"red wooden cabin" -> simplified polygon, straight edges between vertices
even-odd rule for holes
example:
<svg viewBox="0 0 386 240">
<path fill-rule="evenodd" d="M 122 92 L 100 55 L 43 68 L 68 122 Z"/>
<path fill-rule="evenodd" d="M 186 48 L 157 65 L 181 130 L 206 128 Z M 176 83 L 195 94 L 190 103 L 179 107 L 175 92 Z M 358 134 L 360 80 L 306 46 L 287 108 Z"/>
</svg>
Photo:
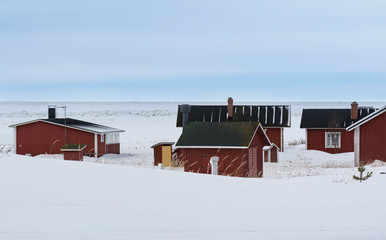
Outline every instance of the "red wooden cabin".
<svg viewBox="0 0 386 240">
<path fill-rule="evenodd" d="M 120 150 L 119 135 L 123 130 L 113 128 L 101 125 L 69 118 L 56 118 L 56 112 L 51 109 L 49 111 L 49 118 L 45 119 L 39 119 L 12 125 L 10 127 L 14 128 L 14 152 L 17 154 L 35 156 L 41 154 L 61 154 L 61 147 L 67 143 L 76 144 L 85 144 L 88 146 L 84 149 L 84 153 L 91 156 L 99 157 L 105 154 L 110 153 L 119 154 Z"/>
<path fill-rule="evenodd" d="M 284 128 L 291 127 L 291 107 L 287 105 L 233 105 L 233 98 L 228 98 L 228 105 L 191 105 L 187 108 L 187 122 L 227 122 L 231 121 L 236 122 L 259 122 L 265 130 L 271 142 L 278 146 L 280 151 L 284 151 Z M 179 104 L 177 119 L 177 127 L 183 127 L 183 114 L 181 106 L 184 106 Z"/>
<path fill-rule="evenodd" d="M 187 122 L 176 145 L 179 160 L 184 160 L 184 172 L 204 173 L 209 174 L 211 171 L 209 162 L 212 156 L 219 156 L 218 169 L 218 174 L 221 175 L 243 177 L 263 177 L 263 147 L 271 144 L 263 129 L 259 123 L 249 122 Z"/>
<path fill-rule="evenodd" d="M 337 153 L 352 152 L 354 151 L 354 133 L 346 130 L 346 128 L 369 115 L 376 110 L 372 107 L 362 107 L 358 108 L 358 104 L 353 101 L 351 109 L 303 109 L 300 129 L 301 128 L 305 129 L 306 139 L 306 150 L 318 150 L 333 154 Z"/>
<path fill-rule="evenodd" d="M 371 114 L 364 118 L 347 128 L 347 131 L 354 132 L 354 153 L 355 163 L 357 167 L 360 163 L 366 164 L 372 162 L 376 160 L 386 161 L 386 105 L 384 107 Z"/>
</svg>

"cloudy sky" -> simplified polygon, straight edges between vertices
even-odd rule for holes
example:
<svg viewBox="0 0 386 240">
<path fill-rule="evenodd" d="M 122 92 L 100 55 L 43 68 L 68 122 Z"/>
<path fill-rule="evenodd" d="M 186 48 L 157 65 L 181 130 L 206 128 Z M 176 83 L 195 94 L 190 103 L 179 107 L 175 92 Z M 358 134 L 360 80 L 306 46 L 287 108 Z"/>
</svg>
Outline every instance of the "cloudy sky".
<svg viewBox="0 0 386 240">
<path fill-rule="evenodd" d="M 189 0 L 98 1 L 60 0 L 54 1 L 6 0 L 0 2 L 0 100 L 220 100 L 230 96 L 242 100 L 386 100 L 386 1 L 382 0 L 274 0 L 270 1 L 250 0 Z"/>
</svg>

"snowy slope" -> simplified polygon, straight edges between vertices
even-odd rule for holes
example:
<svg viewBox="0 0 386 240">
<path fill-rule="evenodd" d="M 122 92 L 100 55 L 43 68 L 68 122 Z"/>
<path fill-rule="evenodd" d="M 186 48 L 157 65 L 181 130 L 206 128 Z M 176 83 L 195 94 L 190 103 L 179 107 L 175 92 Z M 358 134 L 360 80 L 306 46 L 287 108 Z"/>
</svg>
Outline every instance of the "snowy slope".
<svg viewBox="0 0 386 240">
<path fill-rule="evenodd" d="M 386 175 L 380 175 L 386 168 L 374 168 L 374 177 L 363 183 L 355 182 L 337 183 L 331 175 L 280 179 L 246 179 L 188 173 L 173 171 L 81 162 L 76 162 L 1 154 L 0 159 L 0 239 L 83 239 L 269 239 L 386 239 L 386 191 Z"/>
</svg>

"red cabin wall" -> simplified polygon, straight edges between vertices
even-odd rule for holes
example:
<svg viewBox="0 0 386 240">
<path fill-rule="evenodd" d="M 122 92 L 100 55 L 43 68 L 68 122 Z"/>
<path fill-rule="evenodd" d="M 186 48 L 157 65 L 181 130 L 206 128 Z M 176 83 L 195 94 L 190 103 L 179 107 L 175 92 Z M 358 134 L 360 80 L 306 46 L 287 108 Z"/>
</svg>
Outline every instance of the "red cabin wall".
<svg viewBox="0 0 386 240">
<path fill-rule="evenodd" d="M 118 143 L 116 144 L 107 144 L 106 147 L 106 153 L 109 154 L 120 154 L 120 144 Z"/>
<path fill-rule="evenodd" d="M 16 127 L 16 153 L 24 155 L 26 154 L 30 154 L 34 156 L 41 154 L 61 154 L 60 148 L 65 144 L 64 139 L 64 127 L 56 125 L 43 122 L 37 122 L 19 126 Z M 66 131 L 67 136 L 67 140 L 70 140 L 72 144 L 86 144 L 87 146 L 84 151 L 85 153 L 89 152 L 94 152 L 94 134 L 69 128 L 67 128 Z"/>
<path fill-rule="evenodd" d="M 98 141 L 97 139 L 98 145 L 98 157 L 103 156 L 105 153 L 106 155 L 106 147 L 105 140 L 106 142 L 106 137 L 104 137 L 104 142 L 101 142 L 101 135 L 98 134 L 97 137 Z"/>
<path fill-rule="evenodd" d="M 57 125 L 44 122 L 35 122 L 29 124 L 17 126 L 16 129 L 16 153 L 24 155 L 27 154 L 34 156 L 41 154 L 61 154 L 60 148 L 65 144 L 64 139 L 64 127 Z M 88 146 L 84 149 L 84 153 L 93 155 L 95 151 L 94 147 L 95 141 L 95 134 L 71 128 L 66 128 L 67 141 L 69 141 L 73 144 L 85 144 Z M 120 154 L 120 143 L 106 145 L 105 142 L 101 142 L 101 135 L 97 135 L 98 141 L 98 157 L 99 157 L 107 153 Z"/>
<path fill-rule="evenodd" d="M 154 166 L 158 166 L 159 163 L 162 163 L 162 145 L 160 145 L 155 147 L 154 148 Z"/>
<path fill-rule="evenodd" d="M 282 142 L 284 129 L 282 131 L 282 128 L 265 128 L 266 132 L 267 135 L 271 142 L 272 143 L 274 143 L 278 148 L 279 146 L 280 151 L 284 152 L 284 146 L 282 146 Z"/>
<path fill-rule="evenodd" d="M 99 134 L 97 135 L 98 139 L 98 157 L 102 156 L 105 154 L 120 154 L 120 145 L 119 143 L 113 144 L 106 144 L 106 134 L 104 134 L 104 140 L 105 141 L 101 142 L 101 135 Z"/>
<path fill-rule="evenodd" d="M 378 116 L 366 123 L 360 126 L 360 161 L 365 163 L 372 162 L 376 160 L 386 161 L 386 112 Z"/>
<path fill-rule="evenodd" d="M 271 150 L 271 162 L 273 162 L 277 163 L 278 161 L 278 149 L 275 147 L 274 146 Z"/>
<path fill-rule="evenodd" d="M 349 132 L 343 129 L 307 129 L 306 134 L 307 132 L 307 150 L 317 150 L 333 154 L 336 153 L 354 152 L 354 133 L 353 131 Z M 325 133 L 328 132 L 341 132 L 341 148 L 325 148 Z"/>
<path fill-rule="evenodd" d="M 218 174 L 221 175 L 245 177 L 248 175 L 248 149 L 234 149 L 194 148 L 180 148 L 178 152 L 179 154 L 179 158 L 184 160 L 184 171 L 187 172 L 203 173 L 210 174 L 211 172 L 210 165 L 209 161 L 212 156 L 219 156 L 218 169 Z"/>
<path fill-rule="evenodd" d="M 211 174 L 211 170 L 209 161 L 212 156 L 219 156 L 218 169 L 218 174 L 221 175 L 241 177 L 263 177 L 263 153 L 262 148 L 265 143 L 261 140 L 262 130 L 255 134 L 249 148 L 243 149 L 228 149 L 206 148 L 178 148 L 177 153 L 180 160 L 184 161 L 184 172 L 190 172 Z"/>
</svg>

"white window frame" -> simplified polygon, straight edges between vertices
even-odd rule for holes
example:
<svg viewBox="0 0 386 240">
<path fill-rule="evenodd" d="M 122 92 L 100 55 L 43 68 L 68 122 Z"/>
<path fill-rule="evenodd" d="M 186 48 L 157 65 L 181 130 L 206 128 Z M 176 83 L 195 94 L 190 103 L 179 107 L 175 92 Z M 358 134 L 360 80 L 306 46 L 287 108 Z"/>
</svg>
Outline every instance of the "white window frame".
<svg viewBox="0 0 386 240">
<path fill-rule="evenodd" d="M 341 148 L 341 132 L 325 132 L 325 148 Z M 337 135 L 338 137 L 337 142 L 338 140 L 338 144 L 337 145 L 333 145 L 332 143 L 332 135 Z M 330 138 L 331 140 L 329 140 Z"/>
<path fill-rule="evenodd" d="M 101 134 L 101 142 L 104 142 L 104 134 Z"/>
</svg>

